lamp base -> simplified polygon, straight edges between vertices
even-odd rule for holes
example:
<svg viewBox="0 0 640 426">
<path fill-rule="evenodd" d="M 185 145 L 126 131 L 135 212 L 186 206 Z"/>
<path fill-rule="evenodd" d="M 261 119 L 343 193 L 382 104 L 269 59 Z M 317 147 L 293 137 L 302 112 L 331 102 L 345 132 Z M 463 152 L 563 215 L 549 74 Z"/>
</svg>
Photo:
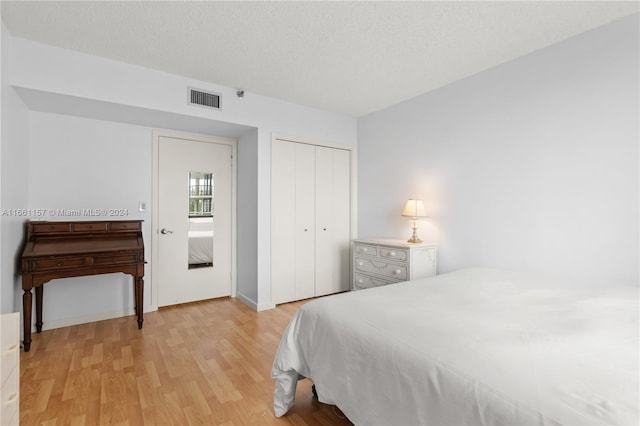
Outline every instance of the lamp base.
<svg viewBox="0 0 640 426">
<path fill-rule="evenodd" d="M 412 237 L 406 242 L 413 243 L 420 243 L 423 241 L 417 237 L 417 218 L 413 217 L 415 218 L 412 218 Z"/>
</svg>

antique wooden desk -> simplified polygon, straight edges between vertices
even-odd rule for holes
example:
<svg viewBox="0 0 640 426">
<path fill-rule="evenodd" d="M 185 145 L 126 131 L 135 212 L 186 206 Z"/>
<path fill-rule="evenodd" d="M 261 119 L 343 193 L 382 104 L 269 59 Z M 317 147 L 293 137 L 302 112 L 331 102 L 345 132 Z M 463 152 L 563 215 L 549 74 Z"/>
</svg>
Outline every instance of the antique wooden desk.
<svg viewBox="0 0 640 426">
<path fill-rule="evenodd" d="M 27 223 L 27 239 L 21 260 L 22 287 L 24 291 L 23 298 L 24 351 L 29 352 L 31 341 L 32 301 L 31 289 L 35 287 L 36 299 L 36 329 L 39 334 L 42 328 L 43 285 L 54 279 L 120 272 L 132 275 L 134 286 L 135 309 L 139 330 L 143 326 L 144 250 L 141 219 L 129 221 L 79 221 L 73 222 L 51 221 L 35 221 Z"/>
</svg>

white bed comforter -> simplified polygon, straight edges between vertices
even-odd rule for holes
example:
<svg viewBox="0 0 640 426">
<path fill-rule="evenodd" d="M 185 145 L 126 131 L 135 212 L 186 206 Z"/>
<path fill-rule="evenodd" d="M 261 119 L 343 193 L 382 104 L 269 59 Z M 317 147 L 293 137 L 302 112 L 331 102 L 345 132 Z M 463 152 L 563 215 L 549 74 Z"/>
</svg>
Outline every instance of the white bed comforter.
<svg viewBox="0 0 640 426">
<path fill-rule="evenodd" d="M 638 289 L 634 287 L 611 286 L 596 288 L 558 286 L 536 281 L 511 272 L 483 269 L 468 269 L 431 278 L 332 296 L 308 302 L 293 317 L 283 336 L 273 364 L 272 377 L 276 379 L 274 405 L 276 417 L 284 415 L 293 403 L 297 380 L 304 376 L 314 381 L 320 402 L 337 405 L 352 422 L 359 425 L 521 425 L 551 424 L 594 425 L 635 425 L 639 423 L 638 332 Z"/>
<path fill-rule="evenodd" d="M 188 260 L 189 264 L 198 264 L 213 263 L 213 231 L 189 231 L 188 238 L 188 243 L 189 247 L 188 254 Z"/>
</svg>

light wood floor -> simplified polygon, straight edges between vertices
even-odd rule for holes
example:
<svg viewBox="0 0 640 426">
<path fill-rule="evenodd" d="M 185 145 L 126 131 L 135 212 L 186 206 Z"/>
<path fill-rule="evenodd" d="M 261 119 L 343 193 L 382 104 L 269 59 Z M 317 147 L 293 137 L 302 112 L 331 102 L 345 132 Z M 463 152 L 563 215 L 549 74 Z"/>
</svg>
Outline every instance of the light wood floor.
<svg viewBox="0 0 640 426">
<path fill-rule="evenodd" d="M 225 298 L 165 308 L 145 315 L 144 328 L 140 331 L 133 316 L 34 333 L 30 352 L 21 354 L 21 376 L 20 421 L 22 425 L 184 425 L 191 424 L 214 425 L 260 425 L 283 424 L 306 425 L 350 425 L 337 408 L 320 403 L 312 397 L 310 381 L 304 380 L 299 383 L 295 405 L 285 417 L 276 420 L 273 413 L 273 396 L 274 382 L 270 377 L 271 365 L 281 334 L 292 315 L 303 302 L 282 305 L 273 310 L 257 313 L 235 299 Z"/>
</svg>

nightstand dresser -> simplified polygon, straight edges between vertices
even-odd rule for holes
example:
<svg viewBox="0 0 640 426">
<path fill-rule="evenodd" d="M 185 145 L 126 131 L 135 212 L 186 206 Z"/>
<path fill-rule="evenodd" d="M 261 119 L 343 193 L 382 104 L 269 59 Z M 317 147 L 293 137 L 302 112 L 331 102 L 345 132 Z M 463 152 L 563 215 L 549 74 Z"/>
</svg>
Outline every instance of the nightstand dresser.
<svg viewBox="0 0 640 426">
<path fill-rule="evenodd" d="M 435 244 L 420 243 L 414 244 L 398 239 L 357 239 L 352 242 L 353 270 L 352 290 L 364 289 L 404 281 L 428 277 L 436 274 L 436 248 Z"/>
</svg>

